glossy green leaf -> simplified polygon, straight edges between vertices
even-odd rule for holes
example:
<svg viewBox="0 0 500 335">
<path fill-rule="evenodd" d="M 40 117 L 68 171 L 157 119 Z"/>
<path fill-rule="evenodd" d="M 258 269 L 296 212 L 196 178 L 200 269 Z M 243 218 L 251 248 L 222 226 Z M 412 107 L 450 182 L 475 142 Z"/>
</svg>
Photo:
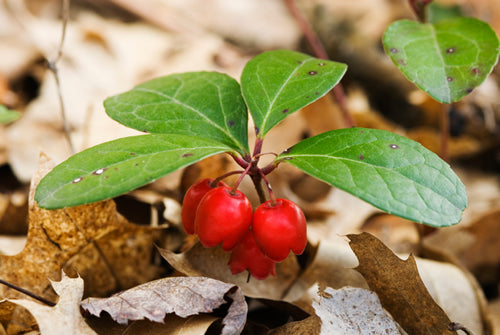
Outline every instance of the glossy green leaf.
<svg viewBox="0 0 500 335">
<path fill-rule="evenodd" d="M 18 112 L 13 110 L 11 110 L 2 105 L 0 105 L 0 124 L 2 124 L 9 123 L 18 119 L 22 115 Z"/>
<path fill-rule="evenodd" d="M 418 222 L 424 223 L 437 227 L 448 226 L 458 223 L 467 204 L 467 199 L 464 186 L 447 163 L 415 141 L 387 131 L 361 128 L 351 128 L 331 131 L 301 141 L 280 155 L 276 159 L 293 165 L 314 177 L 348 192 L 387 212 Z"/>
<path fill-rule="evenodd" d="M 182 135 L 148 134 L 123 138 L 101 144 L 80 152 L 57 166 L 41 180 L 36 190 L 35 199 L 41 207 L 51 209 L 66 207 L 89 203 L 114 197 L 149 183 L 169 173 L 214 154 L 232 150 L 216 141 Z"/>
<path fill-rule="evenodd" d="M 127 92 L 106 99 L 104 103 L 107 114 L 115 120 L 129 127 L 142 131 L 153 133 L 178 134 L 202 137 L 218 141 L 230 147 L 243 154 L 248 152 L 248 114 L 246 105 L 241 94 L 240 86 L 236 80 L 224 74 L 215 72 L 193 72 L 170 75 L 152 80 L 139 85 Z"/>
<path fill-rule="evenodd" d="M 495 33 L 487 23 L 473 18 L 455 18 L 440 21 L 434 24 L 425 24 L 408 20 L 397 21 L 389 26 L 384 34 L 383 41 L 386 52 L 395 64 L 410 81 L 414 82 L 417 86 L 439 102 L 448 103 L 457 101 L 464 97 L 484 81 L 497 62 L 499 53 L 499 41 Z"/>
<path fill-rule="evenodd" d="M 278 50 L 265 52 L 257 56 L 247 63 L 242 73 L 241 84 L 243 95 L 253 118 L 257 134 L 261 138 L 274 126 L 286 117 L 323 96 L 337 84 L 345 73 L 347 68 L 345 64 L 319 59 L 300 53 L 287 50 Z"/>
</svg>

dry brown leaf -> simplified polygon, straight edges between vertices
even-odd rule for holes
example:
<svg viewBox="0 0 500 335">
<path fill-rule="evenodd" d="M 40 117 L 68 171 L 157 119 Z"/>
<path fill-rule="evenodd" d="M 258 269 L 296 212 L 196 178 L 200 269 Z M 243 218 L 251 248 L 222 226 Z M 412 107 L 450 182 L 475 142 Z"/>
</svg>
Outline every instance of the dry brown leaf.
<svg viewBox="0 0 500 335">
<path fill-rule="evenodd" d="M 457 334 L 447 329 L 451 321 L 448 317 L 432 298 L 419 276 L 418 270 L 413 255 L 404 262 L 381 242 L 369 233 L 363 233 L 358 235 L 349 234 L 350 246 L 358 258 L 360 264 L 356 269 L 365 277 L 371 290 L 377 293 L 385 309 L 389 311 L 396 321 L 410 334 Z"/>
<path fill-rule="evenodd" d="M 363 335 L 374 334 L 388 334 L 392 335 L 401 334 L 395 322 L 386 313 L 383 309 L 379 299 L 375 293 L 361 288 L 346 287 L 341 289 L 335 290 L 328 287 L 324 290 L 319 290 L 316 285 L 315 290 L 313 304 L 316 314 L 321 320 L 322 324 L 320 334 L 328 335 L 357 334 Z"/>
<path fill-rule="evenodd" d="M 251 297 L 260 297 L 269 299 L 280 300 L 286 292 L 291 284 L 295 281 L 299 273 L 299 267 L 295 257 L 289 257 L 281 263 L 277 264 L 276 273 L 276 277 L 270 276 L 264 280 L 259 280 L 252 278 L 248 282 L 248 274 L 243 272 L 236 275 L 232 275 L 228 265 L 230 253 L 224 252 L 221 247 L 211 248 L 205 248 L 200 243 L 196 243 L 192 248 L 180 254 L 175 253 L 166 249 L 159 249 L 160 253 L 174 269 L 188 276 L 200 276 L 212 278 L 232 283 L 240 287 L 244 294 Z"/>
<path fill-rule="evenodd" d="M 83 295 L 84 285 L 83 281 L 80 277 L 76 278 L 69 278 L 63 272 L 61 281 L 55 281 L 51 283 L 56 293 L 60 297 L 57 303 L 53 308 L 30 300 L 20 299 L 9 299 L 8 301 L 24 307 L 30 311 L 37 321 L 41 335 L 63 335 L 74 334 L 89 335 L 96 334 L 87 324 L 80 313 L 79 305 Z"/>
<path fill-rule="evenodd" d="M 159 334 L 178 335 L 197 335 L 204 334 L 216 320 L 221 320 L 217 317 L 209 314 L 203 314 L 195 315 L 184 318 L 179 317 L 174 314 L 168 314 L 165 318 L 163 323 L 158 323 L 147 320 L 132 321 L 127 325 L 122 325 L 115 322 L 107 314 L 101 317 L 89 316 L 86 320 L 89 324 L 98 334 L 107 335 L 155 335 Z"/>
<path fill-rule="evenodd" d="M 0 278 L 52 301 L 56 298 L 49 280 L 59 278 L 63 267 L 74 273 L 81 273 L 85 280 L 87 276 L 91 285 L 85 288 L 88 293 L 103 294 L 122 288 L 133 286 L 139 281 L 150 280 L 159 273 L 149 262 L 153 250 L 152 232 L 145 228 L 137 227 L 129 223 L 117 212 L 113 201 L 109 201 L 58 210 L 46 210 L 39 208 L 33 200 L 35 188 L 39 181 L 54 165 L 43 153 L 40 158 L 39 170 L 32 180 L 29 207 L 29 229 L 26 244 L 22 251 L 12 256 L 0 255 Z M 1 285 L 0 296 L 4 298 L 19 298 L 21 294 Z M 1 320 L 10 319 L 9 313 L 1 316 Z"/>
<path fill-rule="evenodd" d="M 125 324 L 130 320 L 138 320 L 147 319 L 157 322 L 163 322 L 165 315 L 171 313 L 184 317 L 201 313 L 210 313 L 215 309 L 226 303 L 231 302 L 227 314 L 222 321 L 224 326 L 222 334 L 240 334 L 246 322 L 247 308 L 244 296 L 238 287 L 209 278 L 199 277 L 171 277 L 149 282 L 112 296 L 108 298 L 88 298 L 83 301 L 81 306 L 92 314 L 98 316 L 102 311 L 106 311 L 118 323 Z"/>
</svg>

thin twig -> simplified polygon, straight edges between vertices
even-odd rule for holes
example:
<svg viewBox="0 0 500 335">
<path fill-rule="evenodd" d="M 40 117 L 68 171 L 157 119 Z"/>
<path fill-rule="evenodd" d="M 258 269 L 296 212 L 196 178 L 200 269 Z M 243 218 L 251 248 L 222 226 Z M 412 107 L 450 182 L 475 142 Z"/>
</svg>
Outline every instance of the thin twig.
<svg viewBox="0 0 500 335">
<path fill-rule="evenodd" d="M 301 11 L 294 0 L 283 0 L 285 4 L 296 21 L 304 36 L 311 47 L 316 57 L 327 60 L 330 59 L 321 41 L 315 33 L 305 15 Z M 333 95 L 337 102 L 347 127 L 351 127 L 355 125 L 355 123 L 347 108 L 345 94 L 343 87 L 339 82 L 332 90 Z"/>
<path fill-rule="evenodd" d="M 63 53 L 63 47 L 66 35 L 67 25 L 69 18 L 69 12 L 70 0 L 61 0 L 62 4 L 62 32 L 60 42 L 58 49 L 57 54 L 54 60 L 47 59 L 47 64 L 48 68 L 53 74 L 55 79 L 58 95 L 64 135 L 66 138 L 72 154 L 76 152 L 70 135 L 70 128 L 66 116 L 66 112 L 61 86 L 61 82 L 57 66 L 57 64 L 62 57 Z"/>
<path fill-rule="evenodd" d="M 448 325 L 448 329 L 455 332 L 460 330 L 464 332 L 465 334 L 469 335 L 473 335 L 473 333 L 471 331 L 461 324 L 457 322 L 452 322 Z"/>
<path fill-rule="evenodd" d="M 24 294 L 45 304 L 52 307 L 56 305 L 57 304 L 37 295 L 27 290 L 10 283 L 1 279 L 0 280 L 0 284 L 2 284 L 6 286 Z"/>
</svg>

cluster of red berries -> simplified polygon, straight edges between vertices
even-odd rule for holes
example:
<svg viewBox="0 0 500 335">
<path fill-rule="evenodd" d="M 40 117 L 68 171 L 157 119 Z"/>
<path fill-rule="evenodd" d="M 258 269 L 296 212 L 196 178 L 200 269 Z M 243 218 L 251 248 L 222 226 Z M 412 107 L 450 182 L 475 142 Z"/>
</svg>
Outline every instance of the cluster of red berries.
<svg viewBox="0 0 500 335">
<path fill-rule="evenodd" d="M 201 243 L 206 247 L 214 247 L 220 244 L 225 251 L 232 251 L 229 266 L 234 275 L 247 269 L 256 279 L 264 279 L 270 274 L 275 275 L 275 265 L 285 259 L 291 250 L 296 254 L 300 254 L 304 251 L 307 241 L 306 222 L 304 214 L 296 204 L 286 199 L 277 199 L 264 202 L 253 212 L 251 204 L 247 197 L 241 192 L 233 189 L 222 182 L 215 183 L 213 179 L 203 179 L 190 187 L 185 194 L 181 215 L 184 228 L 187 234 L 197 234 Z"/>
</svg>

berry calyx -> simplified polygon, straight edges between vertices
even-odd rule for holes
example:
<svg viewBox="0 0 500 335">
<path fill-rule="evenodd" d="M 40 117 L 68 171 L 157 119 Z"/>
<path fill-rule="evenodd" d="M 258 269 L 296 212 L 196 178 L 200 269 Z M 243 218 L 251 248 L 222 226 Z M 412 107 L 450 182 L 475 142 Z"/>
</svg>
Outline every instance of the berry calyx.
<svg viewBox="0 0 500 335">
<path fill-rule="evenodd" d="M 248 270 L 252 276 L 258 279 L 264 279 L 271 274 L 275 277 L 276 273 L 275 266 L 276 262 L 264 255 L 257 245 L 254 237 L 250 229 L 241 240 L 237 243 L 232 252 L 229 264 L 231 271 L 233 275 L 241 272 L 245 270 Z"/>
<path fill-rule="evenodd" d="M 185 230 L 187 234 L 194 234 L 195 230 L 194 228 L 196 211 L 200 202 L 204 195 L 214 188 L 212 184 L 215 179 L 207 178 L 199 181 L 192 185 L 187 191 L 184 197 L 182 206 L 181 215 L 182 223 Z M 219 181 L 217 186 L 227 186 L 223 181 Z"/>
<path fill-rule="evenodd" d="M 289 254 L 290 250 L 297 254 L 302 254 L 307 244 L 307 229 L 305 217 L 302 211 L 296 204 L 289 200 L 285 199 L 276 199 L 274 204 L 269 200 L 260 205 L 255 211 L 253 219 L 253 233 L 257 244 L 263 253 L 274 261 L 279 262 L 283 261 Z"/>
<path fill-rule="evenodd" d="M 222 186 L 209 191 L 201 200 L 196 211 L 195 224 L 195 231 L 198 235 L 200 242 L 206 247 L 214 247 L 222 242 L 222 248 L 226 251 L 230 251 L 247 232 L 252 222 L 252 207 L 250 202 L 246 196 L 241 192 L 237 190 L 233 191 L 230 187 Z"/>
</svg>

